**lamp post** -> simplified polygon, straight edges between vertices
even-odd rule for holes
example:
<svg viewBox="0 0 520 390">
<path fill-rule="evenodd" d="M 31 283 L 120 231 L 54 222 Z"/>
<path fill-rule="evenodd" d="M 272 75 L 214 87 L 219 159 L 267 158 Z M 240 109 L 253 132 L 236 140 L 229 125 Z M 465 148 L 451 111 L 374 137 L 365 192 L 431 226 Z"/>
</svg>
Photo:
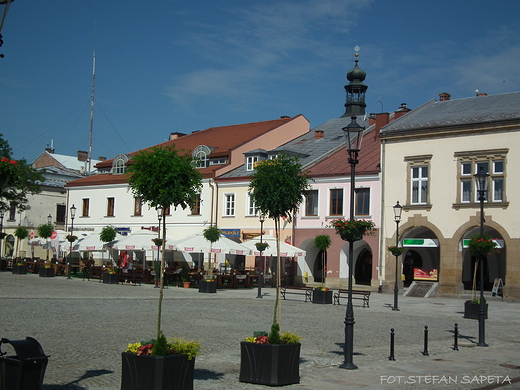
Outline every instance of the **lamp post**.
<svg viewBox="0 0 520 390">
<path fill-rule="evenodd" d="M 47 264 L 49 261 L 49 248 L 50 244 L 47 237 L 47 260 L 46 258 Z M 52 216 L 50 213 L 47 217 L 48 226 L 52 224 Z"/>
<path fill-rule="evenodd" d="M 262 298 L 261 288 L 263 281 L 263 264 L 264 264 L 262 255 L 264 253 L 261 249 L 260 254 L 260 266 L 259 270 L 258 287 L 258 293 L 257 298 Z M 259 218 L 259 219 L 261 226 L 260 243 L 263 243 L 263 224 L 265 221 L 265 217 L 263 213 L 260 213 Z"/>
<path fill-rule="evenodd" d="M 4 5 L 4 9 L 2 17 L 0 21 L 0 45 L 1 47 L 3 42 L 2 39 L 2 32 L 5 21 L 9 8 L 11 2 L 15 0 L 0 0 L 0 5 Z M 0 54 L 0 58 L 2 58 L 5 56 L 2 54 Z"/>
<path fill-rule="evenodd" d="M 158 244 L 157 249 L 157 262 L 156 262 L 154 267 L 155 273 L 155 287 L 153 288 L 159 288 L 159 284 L 158 286 L 159 280 L 158 269 L 157 265 L 159 264 L 160 258 L 160 248 Z M 162 206 L 158 206 L 156 210 L 157 210 L 158 224 L 159 222 L 158 229 L 158 239 L 160 239 L 161 231 L 161 221 L 163 214 L 163 210 Z"/>
<path fill-rule="evenodd" d="M 353 260 L 353 252 L 354 238 L 348 240 L 349 244 L 348 265 L 348 297 L 345 320 L 345 333 L 344 356 L 344 363 L 339 367 L 349 369 L 357 369 L 357 367 L 353 362 L 353 351 L 354 317 L 352 299 Z M 359 163 L 358 156 L 360 149 L 364 128 L 356 122 L 356 116 L 352 116 L 350 124 L 343 128 L 347 150 L 349 156 L 348 161 L 350 165 L 351 174 L 350 181 L 350 220 L 354 221 L 355 174 L 355 166 Z"/>
<path fill-rule="evenodd" d="M 4 213 L 4 209 L 0 210 L 0 260 L 3 256 L 2 248 L 3 244 L 3 238 L 4 240 L 3 233 L 3 227 Z"/>
<path fill-rule="evenodd" d="M 72 239 L 70 240 L 69 257 L 67 267 L 67 279 L 71 279 L 70 272 L 70 266 L 73 248 L 73 241 Z M 73 224 L 75 216 L 76 210 L 74 203 L 70 209 L 71 224 L 70 235 L 73 236 L 74 229 Z"/>
<path fill-rule="evenodd" d="M 394 306 L 392 310 L 399 311 L 398 304 L 398 294 L 399 272 L 399 258 L 400 254 L 396 251 L 395 253 L 396 263 L 395 279 L 394 292 Z M 401 221 L 402 207 L 399 203 L 399 201 L 395 204 L 397 205 L 393 206 L 394 214 L 394 219 L 396 223 L 396 247 L 398 247 L 399 241 L 399 224 Z"/>
<path fill-rule="evenodd" d="M 485 342 L 485 313 L 484 290 L 484 261 L 487 257 L 483 254 L 479 254 L 478 263 L 480 267 L 480 301 L 478 321 L 479 325 L 479 340 L 476 346 L 485 347 L 489 346 Z M 480 205 L 480 238 L 483 238 L 484 234 L 484 202 L 488 188 L 489 179 L 488 181 L 489 174 L 485 173 L 483 167 L 480 167 L 480 171 L 474 175 L 476 183 L 478 198 Z"/>
</svg>

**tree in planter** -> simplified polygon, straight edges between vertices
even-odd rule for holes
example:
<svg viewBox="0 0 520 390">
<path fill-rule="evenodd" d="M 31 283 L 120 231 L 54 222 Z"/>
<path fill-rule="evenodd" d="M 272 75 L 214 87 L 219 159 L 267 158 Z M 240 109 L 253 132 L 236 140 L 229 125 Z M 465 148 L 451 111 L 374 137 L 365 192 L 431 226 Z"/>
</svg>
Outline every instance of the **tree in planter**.
<svg viewBox="0 0 520 390">
<path fill-rule="evenodd" d="M 127 170 L 129 177 L 129 187 L 135 197 L 139 197 L 152 208 L 163 207 L 164 211 L 168 206 L 179 207 L 183 209 L 194 206 L 202 186 L 202 175 L 195 167 L 194 161 L 190 154 L 178 151 L 171 147 L 164 148 L 155 147 L 138 153 L 131 159 Z M 160 282 L 157 324 L 157 340 L 161 335 L 161 321 L 163 294 L 163 276 L 165 264 L 165 243 L 163 240 L 160 270 Z M 162 238 L 166 237 L 166 213 L 163 213 L 163 225 Z"/>
<path fill-rule="evenodd" d="M 102 227 L 102 229 L 100 235 L 100 239 L 102 242 L 107 243 L 114 241 L 117 235 L 117 231 L 116 230 L 113 226 L 109 225 Z M 102 251 L 102 261 L 103 259 L 103 255 L 104 251 Z"/>
<path fill-rule="evenodd" d="M 302 167 L 297 158 L 285 155 L 281 155 L 278 159 L 261 161 L 255 167 L 255 171 L 251 178 L 249 189 L 251 197 L 259 212 L 274 220 L 277 251 L 276 293 L 272 327 L 269 336 L 269 343 L 279 344 L 279 328 L 278 319 L 280 315 L 280 283 L 281 279 L 280 238 L 280 222 L 283 217 L 290 222 L 294 214 L 303 200 L 306 192 L 310 185 L 307 173 L 302 172 Z"/>
<path fill-rule="evenodd" d="M 37 232 L 38 236 L 43 238 L 47 240 L 51 237 L 54 231 L 54 225 L 49 223 L 47 224 L 43 224 L 38 226 L 37 228 Z M 47 242 L 47 254 L 46 261 L 48 264 L 49 260 L 49 242 Z"/>
<path fill-rule="evenodd" d="M 487 234 L 483 234 L 482 238 L 480 234 L 476 234 L 471 237 L 468 243 L 468 248 L 471 255 L 475 257 L 475 263 L 473 280 L 472 291 L 472 302 L 476 303 L 480 303 L 479 299 L 477 298 L 476 291 L 477 271 L 482 259 L 482 266 L 484 266 L 484 260 L 487 259 L 487 255 L 490 255 L 499 252 L 497 248 L 497 242 L 493 240 L 493 238 Z"/>
<path fill-rule="evenodd" d="M 326 277 L 327 254 L 327 249 L 331 246 L 332 242 L 329 235 L 317 235 L 314 240 L 314 244 L 320 252 L 319 251 L 319 255 L 321 263 L 322 275 L 322 287 L 326 286 L 325 285 Z"/>
<path fill-rule="evenodd" d="M 221 231 L 215 224 L 214 226 L 210 226 L 203 230 L 203 236 L 206 240 L 210 242 L 210 249 L 211 249 L 213 244 L 219 240 L 221 236 Z M 208 270 L 209 274 L 213 274 L 211 266 L 211 250 L 210 250 L 209 257 L 208 266 Z"/>
<path fill-rule="evenodd" d="M 19 249 L 20 243 L 23 239 L 26 239 L 29 235 L 27 228 L 20 226 L 15 230 L 14 234 L 17 239 L 16 252 L 16 254 L 19 255 L 14 257 L 20 257 Z"/>
</svg>

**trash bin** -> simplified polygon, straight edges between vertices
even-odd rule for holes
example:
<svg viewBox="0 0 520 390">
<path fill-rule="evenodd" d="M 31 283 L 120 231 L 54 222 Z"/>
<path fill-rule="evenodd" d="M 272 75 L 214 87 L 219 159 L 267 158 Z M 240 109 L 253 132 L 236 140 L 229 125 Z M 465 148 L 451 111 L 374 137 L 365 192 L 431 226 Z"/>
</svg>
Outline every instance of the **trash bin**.
<svg viewBox="0 0 520 390">
<path fill-rule="evenodd" d="M 3 337 L 0 342 L 0 361 L 1 365 L 0 376 L 0 390 L 36 390 L 41 389 L 45 372 L 47 365 L 49 356 L 45 355 L 41 346 L 38 341 L 31 337 L 28 337 L 24 340 L 9 340 Z M 1 346 L 7 343 L 11 344 L 16 353 L 16 356 L 5 356 L 8 352 L 2 352 Z"/>
</svg>

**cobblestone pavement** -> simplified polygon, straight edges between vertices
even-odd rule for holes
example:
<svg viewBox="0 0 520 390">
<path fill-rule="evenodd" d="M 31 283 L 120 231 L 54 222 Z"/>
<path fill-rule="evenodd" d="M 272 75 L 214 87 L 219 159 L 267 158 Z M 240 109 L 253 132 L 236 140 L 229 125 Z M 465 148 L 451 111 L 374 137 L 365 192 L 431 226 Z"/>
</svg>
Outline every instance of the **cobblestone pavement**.
<svg viewBox="0 0 520 390">
<path fill-rule="evenodd" d="M 488 348 L 474 347 L 478 339 L 478 321 L 462 318 L 464 298 L 424 298 L 399 297 L 399 311 L 392 311 L 393 295 L 372 293 L 369 308 L 362 308 L 359 301 L 355 301 L 354 362 L 358 367 L 357 371 L 338 368 L 343 359 L 345 305 L 321 305 L 303 302 L 303 297 L 297 296 L 282 303 L 282 331 L 288 330 L 302 336 L 300 383 L 286 387 L 311 390 L 346 389 L 466 389 L 495 388 L 520 389 L 520 303 L 503 302 L 498 298 L 488 297 L 489 318 L 486 322 L 486 340 Z M 159 291 L 152 285 L 110 285 L 74 278 L 69 280 L 64 277 L 41 278 L 36 275 L 13 275 L 7 272 L 0 272 L 0 337 L 17 340 L 30 336 L 38 340 L 49 358 L 43 386 L 45 390 L 91 389 L 119 389 L 121 377 L 121 353 L 129 343 L 154 337 L 156 332 L 157 306 Z M 238 382 L 240 351 L 239 342 L 257 330 L 269 331 L 274 305 L 274 288 L 263 288 L 264 299 L 257 299 L 257 290 L 218 290 L 217 294 L 200 294 L 198 290 L 172 287 L 164 290 L 162 325 L 165 335 L 199 340 L 204 348 L 195 363 L 195 389 L 258 389 L 266 387 Z M 395 328 L 395 361 L 388 361 L 390 328 Z M 459 351 L 452 350 L 454 323 L 460 327 Z M 424 356 L 424 326 L 428 326 L 428 356 Z"/>
</svg>

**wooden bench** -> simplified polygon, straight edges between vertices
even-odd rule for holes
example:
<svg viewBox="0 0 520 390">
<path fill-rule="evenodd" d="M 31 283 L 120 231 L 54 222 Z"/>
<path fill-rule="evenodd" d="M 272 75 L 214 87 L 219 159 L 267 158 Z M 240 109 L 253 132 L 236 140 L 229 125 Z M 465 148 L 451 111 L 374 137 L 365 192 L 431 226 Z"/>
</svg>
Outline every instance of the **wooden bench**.
<svg viewBox="0 0 520 390">
<path fill-rule="evenodd" d="M 369 291 L 357 290 L 353 290 L 352 293 L 352 299 L 356 299 L 363 300 L 363 308 L 368 307 L 369 309 L 369 300 L 371 292 Z M 348 298 L 348 289 L 339 289 L 338 291 L 333 294 L 333 303 L 339 305 L 340 303 L 340 298 Z"/>
<path fill-rule="evenodd" d="M 280 288 L 282 298 L 286 301 L 286 294 L 290 294 L 303 295 L 305 296 L 305 302 L 310 301 L 312 301 L 312 292 L 313 288 L 311 287 L 299 286 L 285 286 Z"/>
<path fill-rule="evenodd" d="M 144 281 L 144 271 L 142 270 L 123 270 L 122 274 L 121 275 L 121 280 L 124 282 L 130 283 L 137 284 L 141 285 L 141 281 L 145 282 Z"/>
</svg>

